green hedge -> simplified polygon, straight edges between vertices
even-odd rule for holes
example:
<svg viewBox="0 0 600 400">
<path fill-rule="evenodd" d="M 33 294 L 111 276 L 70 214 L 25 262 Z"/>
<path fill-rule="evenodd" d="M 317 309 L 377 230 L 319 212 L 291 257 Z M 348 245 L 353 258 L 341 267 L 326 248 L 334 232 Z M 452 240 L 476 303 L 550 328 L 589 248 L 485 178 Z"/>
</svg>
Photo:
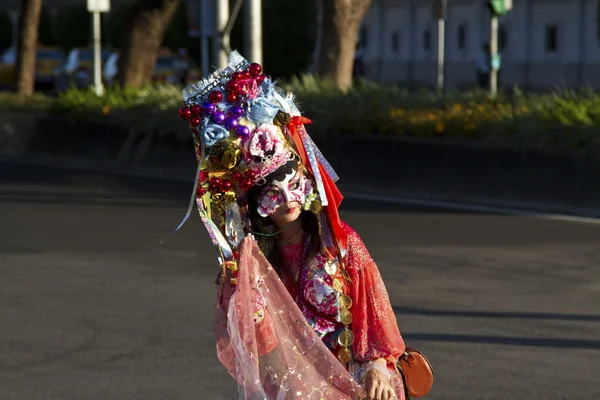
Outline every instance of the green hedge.
<svg viewBox="0 0 600 400">
<path fill-rule="evenodd" d="M 501 94 L 496 101 L 491 101 L 484 92 L 450 93 L 440 97 L 428 92 L 414 94 L 400 88 L 364 82 L 346 93 L 337 90 L 332 82 L 319 80 L 308 76 L 301 79 L 295 78 L 280 84 L 286 89 L 294 93 L 304 115 L 313 120 L 310 132 L 317 135 L 333 133 L 358 134 L 401 135 L 429 138 L 446 138 L 484 141 L 521 149 L 536 148 L 550 151 L 583 150 L 600 154 L 600 95 L 590 90 L 577 91 L 559 90 L 545 94 L 530 94 L 517 91 Z M 181 104 L 181 87 L 167 86 L 137 90 L 110 89 L 105 97 L 98 97 L 91 91 L 73 90 L 60 94 L 57 99 L 36 98 L 28 102 L 16 103 L 10 95 L 0 96 L 0 107 L 27 111 L 33 108 L 72 117 L 105 121 L 141 133 L 154 132 L 161 136 L 173 135 L 183 140 L 189 137 L 189 128 L 185 122 L 178 120 L 177 111 Z"/>
</svg>

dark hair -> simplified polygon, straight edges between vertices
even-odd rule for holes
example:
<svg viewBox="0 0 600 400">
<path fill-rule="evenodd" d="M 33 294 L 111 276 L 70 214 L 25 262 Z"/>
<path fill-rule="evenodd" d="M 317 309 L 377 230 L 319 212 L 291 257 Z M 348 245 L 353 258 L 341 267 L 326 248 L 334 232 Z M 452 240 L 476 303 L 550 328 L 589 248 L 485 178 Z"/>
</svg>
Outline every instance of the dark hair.
<svg viewBox="0 0 600 400">
<path fill-rule="evenodd" d="M 274 181 L 282 181 L 285 177 L 293 171 L 298 170 L 303 173 L 299 168 L 298 160 L 294 158 L 266 177 L 262 183 L 254 185 L 248 192 L 248 214 L 252 227 L 252 231 L 265 234 L 273 234 L 278 230 L 270 217 L 262 217 L 258 212 L 259 200 L 263 189 Z M 320 249 L 321 243 L 319 220 L 317 216 L 311 211 L 302 210 L 300 217 L 303 231 L 309 234 L 310 238 L 307 251 L 307 260 L 311 260 Z M 279 272 L 281 267 L 281 260 L 276 240 L 278 239 L 276 235 L 271 236 L 255 235 L 257 241 L 262 252 L 274 268 Z"/>
</svg>

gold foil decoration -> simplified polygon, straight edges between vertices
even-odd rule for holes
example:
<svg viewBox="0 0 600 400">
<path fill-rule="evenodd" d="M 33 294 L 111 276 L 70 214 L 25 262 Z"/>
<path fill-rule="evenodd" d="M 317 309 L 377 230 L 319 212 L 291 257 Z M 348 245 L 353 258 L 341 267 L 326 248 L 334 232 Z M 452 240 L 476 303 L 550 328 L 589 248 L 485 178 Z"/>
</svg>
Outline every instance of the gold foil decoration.
<svg viewBox="0 0 600 400">
<path fill-rule="evenodd" d="M 343 347 L 351 347 L 354 341 L 354 335 L 352 331 L 348 329 L 346 329 L 339 334 L 337 340 L 339 345 Z"/>
<path fill-rule="evenodd" d="M 341 311 L 340 309 L 339 316 L 340 322 L 341 322 L 345 325 L 349 325 L 352 323 L 353 319 L 352 313 L 346 309 L 342 309 Z"/>
<path fill-rule="evenodd" d="M 348 309 L 349 308 L 352 306 L 352 300 L 348 295 L 344 294 L 340 294 L 339 298 L 338 299 L 338 303 L 340 308 Z"/>
<path fill-rule="evenodd" d="M 222 208 L 229 204 L 236 202 L 236 196 L 234 191 L 230 189 L 230 191 L 223 193 L 213 193 L 212 196 L 212 200 L 216 207 Z"/>
<path fill-rule="evenodd" d="M 230 146 L 222 153 L 220 162 L 224 167 L 228 169 L 232 169 L 238 165 L 242 157 L 242 152 L 240 148 L 235 145 Z"/>
<path fill-rule="evenodd" d="M 346 347 L 341 347 L 338 351 L 337 357 L 342 364 L 346 364 L 349 363 L 352 359 L 352 352 L 350 348 Z"/>
<path fill-rule="evenodd" d="M 209 158 L 212 165 L 212 170 L 229 170 L 235 168 L 240 162 L 242 158 L 242 152 L 238 144 L 228 138 L 228 139 L 218 142 L 212 147 Z"/>
<path fill-rule="evenodd" d="M 327 263 L 326 261 L 324 268 L 327 273 L 332 276 L 336 276 L 335 275 L 337 271 L 337 263 L 334 261 L 328 261 Z"/>
<path fill-rule="evenodd" d="M 337 292 L 343 292 L 343 285 L 340 280 L 339 280 L 336 278 L 334 278 L 332 285 L 333 289 Z"/>
</svg>

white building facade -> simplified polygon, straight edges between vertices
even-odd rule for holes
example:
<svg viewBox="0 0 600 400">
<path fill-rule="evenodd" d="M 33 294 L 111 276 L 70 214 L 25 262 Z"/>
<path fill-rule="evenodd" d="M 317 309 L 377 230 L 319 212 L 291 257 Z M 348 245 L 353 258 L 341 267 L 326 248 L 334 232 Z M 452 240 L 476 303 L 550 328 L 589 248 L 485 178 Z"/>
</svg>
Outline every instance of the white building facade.
<svg viewBox="0 0 600 400">
<path fill-rule="evenodd" d="M 579 87 L 589 85 L 600 90 L 600 43 L 598 37 L 598 0 L 513 0 L 513 9 L 505 16 L 500 19 L 500 44 L 502 52 L 502 66 L 499 85 L 509 87 L 516 86 L 532 89 L 544 89 L 558 86 Z M 404 85 L 435 85 L 437 74 L 437 24 L 432 15 L 432 0 L 374 0 L 363 22 L 359 39 L 370 70 L 370 78 L 383 82 Z M 476 61 L 489 37 L 489 13 L 484 0 L 448 0 L 448 10 L 445 33 L 445 86 L 461 88 L 476 85 Z"/>
</svg>

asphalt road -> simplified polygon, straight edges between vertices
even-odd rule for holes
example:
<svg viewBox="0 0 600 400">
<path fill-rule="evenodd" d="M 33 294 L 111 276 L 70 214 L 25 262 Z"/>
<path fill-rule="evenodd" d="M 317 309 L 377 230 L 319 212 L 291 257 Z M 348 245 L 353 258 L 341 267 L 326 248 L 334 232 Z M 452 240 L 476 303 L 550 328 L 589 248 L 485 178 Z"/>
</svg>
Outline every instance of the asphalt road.
<svg viewBox="0 0 600 400">
<path fill-rule="evenodd" d="M 237 388 L 216 359 L 212 329 L 214 282 L 217 271 L 214 252 L 197 214 L 175 235 L 159 245 L 182 218 L 191 187 L 181 184 L 0 164 L 0 399 L 132 399 L 235 399 Z M 468 213 L 345 199 L 342 215 L 363 237 L 383 275 L 407 344 L 424 350 L 435 366 L 436 380 L 430 400 L 499 399 L 600 399 L 600 225 L 501 215 Z"/>
</svg>

